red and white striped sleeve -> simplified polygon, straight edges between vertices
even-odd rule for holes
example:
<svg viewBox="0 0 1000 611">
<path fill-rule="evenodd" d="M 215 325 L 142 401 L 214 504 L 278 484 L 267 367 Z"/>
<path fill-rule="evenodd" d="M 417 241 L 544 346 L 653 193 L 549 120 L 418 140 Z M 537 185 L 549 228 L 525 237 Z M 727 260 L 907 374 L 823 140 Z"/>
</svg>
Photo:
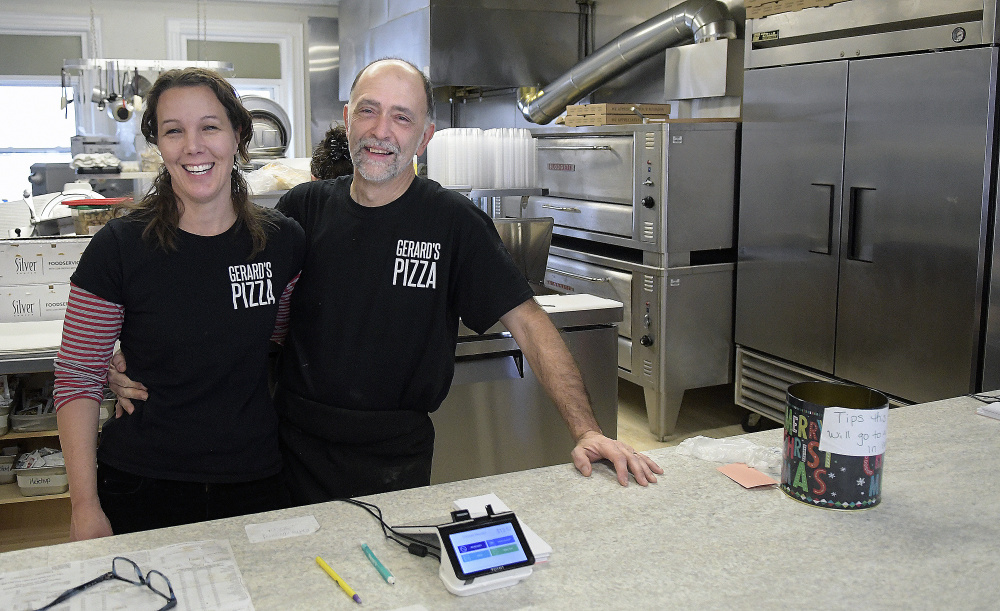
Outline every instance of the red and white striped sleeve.
<svg viewBox="0 0 1000 611">
<path fill-rule="evenodd" d="M 287 333 L 290 314 L 290 299 L 295 286 L 301 274 L 299 273 L 287 284 L 279 300 L 278 310 L 274 329 L 270 340 L 282 345 Z"/>
<path fill-rule="evenodd" d="M 57 410 L 73 399 L 88 398 L 100 402 L 103 398 L 103 387 L 106 381 L 109 362 L 121 330 L 124 314 L 124 307 L 105 300 L 71 283 L 71 288 L 64 321 L 61 345 L 55 360 L 54 404 Z"/>
</svg>

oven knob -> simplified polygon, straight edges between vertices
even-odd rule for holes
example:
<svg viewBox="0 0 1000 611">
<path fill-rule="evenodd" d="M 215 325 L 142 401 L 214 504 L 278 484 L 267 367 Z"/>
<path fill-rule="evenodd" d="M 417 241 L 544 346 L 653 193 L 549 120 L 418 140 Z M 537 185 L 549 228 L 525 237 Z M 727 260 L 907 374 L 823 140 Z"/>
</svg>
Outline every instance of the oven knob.
<svg viewBox="0 0 1000 611">
<path fill-rule="evenodd" d="M 648 347 L 652 345 L 653 343 L 653 339 L 651 336 L 647 335 L 643 335 L 640 339 L 640 344 L 643 346 Z"/>
<path fill-rule="evenodd" d="M 647 196 L 642 198 L 641 202 L 644 207 L 649 208 L 653 208 L 655 204 L 654 200 L 651 196 Z"/>
</svg>

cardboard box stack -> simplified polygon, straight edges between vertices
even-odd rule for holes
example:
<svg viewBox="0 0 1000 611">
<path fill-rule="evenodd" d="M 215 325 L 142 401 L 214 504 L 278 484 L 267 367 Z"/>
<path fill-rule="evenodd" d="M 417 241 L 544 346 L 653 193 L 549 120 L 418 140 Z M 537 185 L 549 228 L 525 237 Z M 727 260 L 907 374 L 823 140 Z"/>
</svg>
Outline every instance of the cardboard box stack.
<svg viewBox="0 0 1000 611">
<path fill-rule="evenodd" d="M 749 19 L 757 19 L 780 13 L 797 11 L 808 8 L 824 7 L 849 0 L 745 0 L 746 17 Z"/>
<path fill-rule="evenodd" d="M 66 237 L 62 238 L 32 238 L 0 240 L 0 323 L 63 319 L 69 292 L 69 280 L 90 237 Z"/>
<path fill-rule="evenodd" d="M 670 104 L 639 104 L 617 103 L 572 105 L 567 107 L 565 119 L 565 125 L 570 127 L 612 125 L 640 124 L 644 122 L 642 117 L 655 121 L 663 121 L 668 118 L 670 111 Z M 637 110 L 641 114 L 637 114 L 633 109 Z"/>
</svg>

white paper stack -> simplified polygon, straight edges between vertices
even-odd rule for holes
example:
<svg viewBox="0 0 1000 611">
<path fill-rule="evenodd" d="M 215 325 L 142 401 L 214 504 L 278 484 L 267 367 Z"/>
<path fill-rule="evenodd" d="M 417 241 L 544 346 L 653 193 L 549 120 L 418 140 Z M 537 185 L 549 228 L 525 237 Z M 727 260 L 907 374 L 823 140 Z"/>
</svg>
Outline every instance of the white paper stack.
<svg viewBox="0 0 1000 611">
<path fill-rule="evenodd" d="M 1000 404 L 996 403 L 992 403 L 987 405 L 979 407 L 976 412 L 980 415 L 1000 420 Z"/>
<path fill-rule="evenodd" d="M 508 506 L 493 493 L 461 499 L 454 501 L 453 505 L 456 510 L 464 509 L 469 511 L 472 517 L 486 516 L 486 506 L 491 505 L 494 513 L 499 513 L 511 511 Z M 548 561 L 553 548 L 547 543 L 518 517 L 518 521 L 537 563 Z"/>
</svg>

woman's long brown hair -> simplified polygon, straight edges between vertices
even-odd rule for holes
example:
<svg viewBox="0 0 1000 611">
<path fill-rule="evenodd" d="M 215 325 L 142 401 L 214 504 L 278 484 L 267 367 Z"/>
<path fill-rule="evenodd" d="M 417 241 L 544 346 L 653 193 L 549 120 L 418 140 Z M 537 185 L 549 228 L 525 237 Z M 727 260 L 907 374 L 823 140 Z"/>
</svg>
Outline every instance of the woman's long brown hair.
<svg viewBox="0 0 1000 611">
<path fill-rule="evenodd" d="M 226 111 L 229 120 L 238 138 L 238 155 L 244 162 L 249 159 L 248 146 L 253 134 L 253 120 L 250 112 L 246 110 L 232 86 L 216 72 L 201 68 L 192 67 L 166 71 L 158 77 L 146 97 L 146 106 L 141 122 L 141 131 L 148 143 L 156 145 L 158 141 L 158 122 L 157 111 L 159 98 L 165 91 L 177 87 L 207 87 L 213 92 Z M 180 215 L 177 198 L 174 192 L 169 172 L 163 167 L 153 181 L 151 189 L 141 200 L 126 207 L 129 217 L 146 222 L 143 237 L 156 242 L 164 250 L 174 250 Z M 237 217 L 249 231 L 253 244 L 251 258 L 266 247 L 267 229 L 275 223 L 267 211 L 251 202 L 249 188 L 234 160 L 234 165 L 231 175 L 231 199 Z"/>
</svg>

